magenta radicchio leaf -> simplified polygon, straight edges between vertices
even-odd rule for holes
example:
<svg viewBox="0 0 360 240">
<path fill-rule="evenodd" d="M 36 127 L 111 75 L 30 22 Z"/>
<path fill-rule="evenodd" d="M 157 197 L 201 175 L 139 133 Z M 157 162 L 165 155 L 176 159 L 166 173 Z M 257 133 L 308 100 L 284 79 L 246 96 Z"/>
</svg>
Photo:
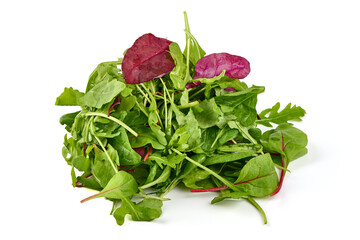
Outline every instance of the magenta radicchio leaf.
<svg viewBox="0 0 360 240">
<path fill-rule="evenodd" d="M 166 39 L 157 37 L 152 34 L 148 33 L 140 37 L 134 42 L 133 46 L 126 51 L 122 64 L 122 72 L 125 79 L 126 83 L 131 84 L 137 84 L 149 81 L 155 78 L 161 77 L 168 73 L 173 69 L 175 65 L 173 60 L 169 52 L 169 45 L 172 42 Z"/>
<path fill-rule="evenodd" d="M 233 55 L 226 53 L 215 53 L 206 56 L 202 58 L 196 63 L 195 70 L 195 75 L 193 79 L 204 78 L 211 78 L 219 75 L 224 70 L 226 71 L 225 74 L 227 76 L 234 79 L 242 79 L 246 77 L 250 72 L 250 65 L 248 61 L 244 58 L 239 56 Z"/>
</svg>

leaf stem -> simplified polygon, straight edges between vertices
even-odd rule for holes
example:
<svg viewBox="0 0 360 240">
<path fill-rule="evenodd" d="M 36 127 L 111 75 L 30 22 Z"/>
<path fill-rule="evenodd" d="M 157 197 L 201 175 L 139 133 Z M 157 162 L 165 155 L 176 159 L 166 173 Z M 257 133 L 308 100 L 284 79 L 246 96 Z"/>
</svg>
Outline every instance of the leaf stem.
<svg viewBox="0 0 360 240">
<path fill-rule="evenodd" d="M 166 181 L 170 175 L 171 171 L 171 167 L 167 166 L 159 177 L 155 180 L 154 181 L 140 187 L 138 188 L 145 189 L 151 187 L 159 183 Z"/>
<path fill-rule="evenodd" d="M 111 159 L 111 158 L 104 146 L 100 140 L 95 134 L 94 136 L 95 138 L 98 142 L 105 154 L 108 160 L 115 172 L 116 174 L 118 171 L 117 167 L 116 167 Z"/>
<path fill-rule="evenodd" d="M 266 215 L 264 211 L 260 206 L 252 197 L 248 196 L 246 197 L 242 197 L 244 198 L 256 208 L 260 213 L 264 221 L 264 224 L 267 224 L 267 219 Z"/>
<path fill-rule="evenodd" d="M 120 120 L 111 116 L 107 116 L 107 115 L 103 113 L 93 112 L 89 112 L 85 114 L 87 115 L 85 116 L 98 116 L 106 118 L 113 121 L 117 123 L 123 127 L 128 131 L 134 135 L 136 137 L 139 135 L 132 129 L 130 127 Z"/>
<path fill-rule="evenodd" d="M 179 105 L 178 108 L 181 109 L 189 108 L 195 106 L 199 104 L 199 102 L 197 101 L 193 101 L 195 102 L 191 102 L 183 105 Z"/>
<path fill-rule="evenodd" d="M 239 190 L 235 185 L 219 175 L 210 169 L 201 164 L 190 158 L 186 156 L 185 155 L 185 159 L 186 159 L 193 164 L 201 168 L 209 173 L 218 179 L 225 184 L 225 185 L 233 190 L 238 192 Z M 184 154 L 174 148 L 171 149 L 176 153 L 180 155 Z"/>
</svg>

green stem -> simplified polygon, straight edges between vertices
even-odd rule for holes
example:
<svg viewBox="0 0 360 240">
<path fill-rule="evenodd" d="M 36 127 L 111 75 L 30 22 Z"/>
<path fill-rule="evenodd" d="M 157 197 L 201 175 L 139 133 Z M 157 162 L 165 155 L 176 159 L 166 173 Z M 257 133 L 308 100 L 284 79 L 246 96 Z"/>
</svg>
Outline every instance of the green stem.
<svg viewBox="0 0 360 240">
<path fill-rule="evenodd" d="M 98 142 L 105 154 L 108 160 L 115 172 L 116 174 L 118 171 L 116 167 L 111 159 L 111 158 L 106 150 L 104 146 L 100 140 L 95 134 L 94 136 Z"/>
<path fill-rule="evenodd" d="M 267 218 L 265 213 L 258 203 L 252 198 L 249 196 L 245 197 L 242 198 L 244 198 L 254 206 L 260 213 L 264 221 L 264 224 L 267 224 Z"/>
<path fill-rule="evenodd" d="M 135 85 L 140 92 L 144 97 L 146 99 L 150 102 L 149 103 L 151 102 L 147 95 L 146 95 L 138 85 L 139 84 L 135 84 Z"/>
<path fill-rule="evenodd" d="M 160 197 L 164 197 L 167 193 L 175 187 L 177 186 L 177 185 L 180 181 L 180 179 L 176 178 L 166 187 L 166 189 L 164 191 L 160 196 Z"/>
<path fill-rule="evenodd" d="M 187 51 L 186 56 L 186 63 L 187 67 L 185 76 L 185 80 L 191 79 L 190 72 L 190 54 L 191 42 L 191 38 L 187 32 L 190 32 L 189 24 L 188 21 L 187 14 L 184 10 L 185 29 L 186 37 L 186 47 Z"/>
<path fill-rule="evenodd" d="M 186 159 L 193 164 L 206 171 L 218 179 L 222 182 L 227 186 L 233 190 L 235 191 L 239 191 L 239 190 L 235 185 L 219 175 L 210 169 L 201 164 L 190 158 L 186 156 L 185 155 L 185 159 Z M 180 155 L 184 154 L 174 148 L 172 148 L 173 151 Z"/>
<path fill-rule="evenodd" d="M 206 88 L 204 87 L 202 88 L 190 96 L 190 99 L 194 98 L 196 96 L 202 92 L 206 90 Z M 194 88 L 193 88 L 188 91 L 191 91 L 192 89 L 196 89 Z"/>
<path fill-rule="evenodd" d="M 85 116 L 99 116 L 105 118 L 106 118 L 115 122 L 116 123 L 117 123 L 123 127 L 128 131 L 134 135 L 136 137 L 139 135 L 132 129 L 127 125 L 120 120 L 115 118 L 111 116 L 107 116 L 107 115 L 103 113 L 94 112 L 90 112 L 85 114 L 87 115 Z"/>
<path fill-rule="evenodd" d="M 237 122 L 236 123 L 235 121 L 236 125 L 241 132 L 245 135 L 248 140 L 254 144 L 258 144 L 256 140 L 250 135 L 247 129 Z"/>
<path fill-rule="evenodd" d="M 149 95 L 150 99 L 155 103 L 156 108 L 157 108 L 156 103 L 156 101 L 154 97 L 154 93 L 153 95 L 148 88 L 142 83 L 140 85 L 142 86 Z M 155 113 L 158 119 L 160 125 L 163 129 L 163 124 L 160 116 L 158 111 L 155 111 Z"/>
<path fill-rule="evenodd" d="M 216 137 L 213 143 L 210 148 L 211 149 L 212 149 L 222 134 L 225 128 L 223 128 Z"/>
<path fill-rule="evenodd" d="M 165 198 L 161 197 L 151 196 L 144 194 L 135 194 L 133 195 L 145 198 L 156 199 L 164 201 L 169 200 L 170 200 L 169 198 Z"/>
<path fill-rule="evenodd" d="M 164 102 L 165 118 L 165 128 L 167 131 L 168 125 L 168 114 L 167 105 L 166 90 L 167 89 L 165 84 L 162 79 L 161 77 L 160 80 L 162 82 L 164 90 L 163 89 L 164 95 Z"/>
<path fill-rule="evenodd" d="M 191 102 L 187 104 L 181 105 L 178 106 L 179 109 L 183 109 L 192 107 L 197 105 L 200 103 L 197 101 L 193 101 L 195 102 Z"/>
</svg>

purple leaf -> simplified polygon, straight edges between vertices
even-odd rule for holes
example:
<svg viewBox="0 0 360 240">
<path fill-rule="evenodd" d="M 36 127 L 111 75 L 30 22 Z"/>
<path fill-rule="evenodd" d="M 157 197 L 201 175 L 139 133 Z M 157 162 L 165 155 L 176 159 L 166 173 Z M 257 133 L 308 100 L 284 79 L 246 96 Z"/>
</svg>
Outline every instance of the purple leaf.
<svg viewBox="0 0 360 240">
<path fill-rule="evenodd" d="M 155 78 L 159 78 L 168 73 L 173 69 L 175 65 L 173 60 L 169 52 L 169 45 L 172 42 L 166 39 L 156 37 L 152 34 L 148 33 L 140 37 L 134 42 L 133 46 L 126 51 L 122 64 L 122 72 L 125 79 L 126 83 L 131 84 L 137 84 L 149 81 Z"/>
<path fill-rule="evenodd" d="M 195 70 L 195 75 L 193 79 L 204 78 L 211 78 L 219 75 L 224 70 L 226 71 L 225 74 L 227 76 L 234 79 L 242 79 L 246 77 L 250 72 L 250 65 L 248 61 L 244 58 L 239 56 L 232 55 L 227 53 L 215 53 L 206 56 L 202 58 L 196 63 Z"/>
</svg>

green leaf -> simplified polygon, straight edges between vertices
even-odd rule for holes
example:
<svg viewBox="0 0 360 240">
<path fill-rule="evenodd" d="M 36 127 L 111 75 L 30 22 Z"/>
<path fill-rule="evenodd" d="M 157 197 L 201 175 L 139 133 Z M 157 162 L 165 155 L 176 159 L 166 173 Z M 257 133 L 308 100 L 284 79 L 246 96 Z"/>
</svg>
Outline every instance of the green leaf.
<svg viewBox="0 0 360 240">
<path fill-rule="evenodd" d="M 288 124 L 280 124 L 277 128 L 264 132 L 261 138 L 261 142 L 264 147 L 264 151 L 277 153 L 284 154 L 287 160 L 287 163 L 300 157 L 307 153 L 306 147 L 308 142 L 307 135 L 300 130 Z"/>
<path fill-rule="evenodd" d="M 169 143 L 169 146 L 176 146 L 177 149 L 181 151 L 197 148 L 200 144 L 201 140 L 201 134 L 198 122 L 195 117 L 191 108 L 185 118 L 186 122 L 187 123 L 183 126 L 177 129 L 173 135 Z"/>
<path fill-rule="evenodd" d="M 104 62 L 99 64 L 94 70 L 91 74 L 88 81 L 86 89 L 86 93 L 90 91 L 94 86 L 103 81 L 109 81 L 115 78 L 117 79 L 121 79 L 119 72 L 119 69 L 117 68 L 117 64 L 120 64 L 120 61 L 115 61 L 113 62 Z"/>
<path fill-rule="evenodd" d="M 216 125 L 218 121 L 218 118 L 221 113 L 221 111 L 216 104 L 214 98 L 209 99 L 211 100 L 205 100 L 201 102 L 200 103 L 200 104 L 194 107 L 192 107 L 195 117 L 198 122 L 200 128 L 208 128 Z"/>
<path fill-rule="evenodd" d="M 195 168 L 192 172 L 184 177 L 182 181 L 186 187 L 193 189 L 196 189 L 201 188 L 200 186 L 196 185 L 196 183 L 202 180 L 209 178 L 209 177 L 211 174 L 203 169 Z"/>
<path fill-rule="evenodd" d="M 132 146 L 130 144 L 128 136 L 125 129 L 124 128 L 120 128 L 120 135 L 115 137 L 108 140 L 109 142 L 114 148 L 117 152 L 120 160 L 121 165 L 135 165 L 140 163 L 141 161 L 141 156 L 133 150 Z"/>
<path fill-rule="evenodd" d="M 218 105 L 222 105 L 231 107 L 235 107 L 245 102 L 249 99 L 263 92 L 264 92 L 265 88 L 261 86 L 251 86 L 253 87 L 247 89 L 243 91 L 228 93 L 224 95 L 218 96 L 215 97 L 215 101 Z"/>
<path fill-rule="evenodd" d="M 115 174 L 112 166 L 107 159 L 106 153 L 102 152 L 99 154 L 96 152 L 101 150 L 97 149 L 95 154 L 94 163 L 92 167 L 92 172 L 95 178 L 99 184 L 103 187 L 105 187 L 113 176 Z"/>
<path fill-rule="evenodd" d="M 137 148 L 150 144 L 156 149 L 163 149 L 166 147 L 160 143 L 159 142 L 157 139 L 156 135 L 154 133 L 149 127 L 143 126 L 139 126 L 132 128 L 138 133 L 138 137 L 133 137 L 129 138 L 129 141 L 132 147 L 133 148 Z"/>
<path fill-rule="evenodd" d="M 178 44 L 174 42 L 172 42 L 169 46 L 170 53 L 175 63 L 175 67 L 173 69 L 170 73 L 170 78 L 173 84 L 174 88 L 180 90 L 184 90 L 186 85 L 187 81 L 185 78 L 186 68 L 185 60 L 180 48 Z"/>
<path fill-rule="evenodd" d="M 264 197 L 274 192 L 277 187 L 278 183 L 278 177 L 276 173 L 274 165 L 270 156 L 270 154 L 265 154 L 253 158 L 244 166 L 240 172 L 239 176 L 235 183 L 235 184 L 239 190 L 247 195 L 257 197 Z"/>
<path fill-rule="evenodd" d="M 126 214 L 130 214 L 132 218 L 132 220 L 137 221 L 151 221 L 159 217 L 162 213 L 161 206 L 162 208 L 162 201 L 157 199 L 146 198 L 142 201 L 140 203 L 136 204 L 128 199 L 128 198 L 124 199 L 123 200 L 121 206 L 114 211 L 113 215 L 118 225 L 123 225 L 125 218 Z"/>
<path fill-rule="evenodd" d="M 61 116 L 59 121 L 61 125 L 65 125 L 65 129 L 69 132 L 71 132 L 71 129 L 73 124 L 75 120 L 75 118 L 80 112 L 81 111 L 76 111 L 76 112 L 65 114 L 62 116 Z"/>
<path fill-rule="evenodd" d="M 135 179 L 134 180 L 133 176 L 128 173 L 124 171 L 120 171 L 114 175 L 113 176 L 108 183 L 101 192 L 100 192 L 85 199 L 81 201 L 82 203 L 96 198 L 103 197 L 111 199 L 124 199 L 128 197 L 133 195 L 138 192 L 138 186 Z"/>
<path fill-rule="evenodd" d="M 258 153 L 262 152 L 262 148 L 261 144 L 245 143 L 236 143 L 238 144 L 233 144 L 220 146 L 217 150 L 221 152 L 249 152 Z"/>
<path fill-rule="evenodd" d="M 295 105 L 291 106 L 290 102 L 283 110 L 279 112 L 280 107 L 280 103 L 278 102 L 271 108 L 266 109 L 262 111 L 259 115 L 260 119 L 256 121 L 257 124 L 261 124 L 268 127 L 272 127 L 271 123 L 280 124 L 284 123 L 288 123 L 290 121 L 301 121 L 301 119 L 306 114 L 305 110 L 300 107 Z"/>
<path fill-rule="evenodd" d="M 208 166 L 206 165 L 210 165 L 224 163 L 235 161 L 246 158 L 256 156 L 256 151 L 248 150 L 250 151 L 245 151 L 241 152 L 226 154 L 214 154 L 214 155 L 207 158 L 203 165 Z"/>
<path fill-rule="evenodd" d="M 194 36 L 191 34 L 187 16 L 186 12 L 184 12 L 185 25 L 186 41 L 186 45 L 184 51 L 184 56 L 188 56 L 189 54 L 189 59 L 192 64 L 195 65 L 196 65 L 197 61 L 203 57 L 204 57 L 206 53 L 205 52 L 200 46 Z"/>
<path fill-rule="evenodd" d="M 70 87 L 71 88 L 64 88 L 64 90 L 62 94 L 56 99 L 55 105 L 60 106 L 82 106 L 82 98 L 84 95 L 85 94 L 81 92 Z"/>
<path fill-rule="evenodd" d="M 84 105 L 91 107 L 100 108 L 105 104 L 108 103 L 114 99 L 126 86 L 125 84 L 115 79 L 114 80 L 106 81 L 102 81 L 93 87 L 83 96 L 82 100 Z"/>
</svg>

